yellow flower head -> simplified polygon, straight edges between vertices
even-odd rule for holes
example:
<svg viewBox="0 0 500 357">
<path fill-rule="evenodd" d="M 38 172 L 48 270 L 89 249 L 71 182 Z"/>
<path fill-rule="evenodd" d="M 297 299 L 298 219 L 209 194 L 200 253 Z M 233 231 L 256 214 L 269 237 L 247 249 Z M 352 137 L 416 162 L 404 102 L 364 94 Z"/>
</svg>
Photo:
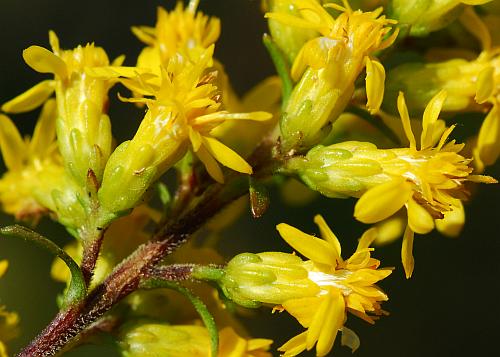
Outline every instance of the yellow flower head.
<svg viewBox="0 0 500 357">
<path fill-rule="evenodd" d="M 266 17 L 279 21 L 284 24 L 317 31 L 321 35 L 306 42 L 297 55 L 291 70 L 292 79 L 299 81 L 292 92 L 281 120 L 281 130 L 284 144 L 281 146 L 287 151 L 300 147 L 309 148 L 321 141 L 324 129 L 330 122 L 334 122 L 343 111 L 351 99 L 355 89 L 355 81 L 366 67 L 366 90 L 368 101 L 367 106 L 372 113 L 377 112 L 382 102 L 384 90 L 385 70 L 381 63 L 373 58 L 375 52 L 384 49 L 393 43 L 397 35 L 397 29 L 392 35 L 388 36 L 394 21 L 381 16 L 382 7 L 372 12 L 353 11 L 346 2 L 345 7 L 333 4 L 320 5 L 316 0 L 296 0 L 295 5 L 300 15 L 296 16 L 286 12 L 267 13 Z M 325 6 L 343 11 L 335 19 L 326 11 Z"/>
<path fill-rule="evenodd" d="M 7 351 L 6 347 L 4 343 L 14 338 L 18 335 L 18 328 L 19 318 L 16 313 L 6 311 L 4 306 L 0 305 L 0 357 L 7 357 Z M 8 262 L 5 260 L 0 260 L 0 278 L 4 275 L 8 267 Z"/>
<path fill-rule="evenodd" d="M 183 3 L 179 0 L 176 6 L 173 10 L 169 12 L 162 7 L 158 7 L 156 27 L 143 26 L 133 27 L 132 31 L 141 41 L 148 45 L 141 53 L 138 58 L 137 67 L 148 68 L 158 71 L 161 64 L 166 65 L 170 59 L 180 53 L 189 57 L 196 56 L 201 49 L 206 49 L 216 42 L 220 34 L 220 19 L 213 17 L 209 17 L 200 12 L 196 11 L 199 0 L 191 0 L 188 6 L 184 8 Z"/>
<path fill-rule="evenodd" d="M 345 71 L 359 74 L 366 57 L 375 52 L 386 48 L 392 44 L 397 36 L 397 31 L 389 37 L 385 38 L 392 28 L 388 26 L 397 22 L 381 16 L 382 7 L 372 12 L 353 11 L 347 2 L 344 3 L 345 7 L 334 4 L 325 4 L 323 8 L 316 0 L 297 0 L 295 4 L 302 16 L 295 16 L 284 13 L 267 13 L 266 17 L 275 19 L 289 25 L 301 28 L 312 29 L 322 35 L 307 42 L 297 56 L 292 68 L 292 76 L 297 80 L 307 67 L 320 68 L 325 67 L 329 61 L 335 61 L 354 68 Z M 343 12 L 335 19 L 326 11 L 324 7 L 330 7 Z M 348 58 L 352 61 L 344 61 Z"/>
<path fill-rule="evenodd" d="M 454 140 L 447 143 L 447 139 L 455 126 L 448 127 L 443 133 L 438 121 L 441 109 L 447 95 L 443 90 L 431 100 L 425 110 L 422 123 L 423 128 L 420 139 L 420 146 L 417 150 L 417 143 L 411 128 L 407 107 L 402 92 L 398 98 L 398 107 L 406 135 L 410 143 L 410 148 L 385 150 L 397 157 L 382 162 L 383 172 L 390 177 L 387 182 L 375 186 L 366 191 L 357 202 L 354 215 L 359 220 L 366 223 L 373 223 L 381 221 L 391 216 L 405 206 L 408 213 L 408 224 L 403 243 L 402 257 L 407 277 L 411 276 L 413 269 L 413 258 L 411 254 L 413 238 L 413 232 L 424 234 L 429 232 L 433 229 L 435 224 L 434 219 L 445 219 L 445 214 L 457 210 L 463 210 L 461 203 L 467 192 L 464 185 L 467 181 L 491 183 L 497 182 L 492 177 L 471 175 L 470 160 L 459 154 L 464 145 L 456 144 Z"/>
<path fill-rule="evenodd" d="M 342 343 L 355 350 L 359 344 L 357 336 L 344 326 L 348 310 L 357 316 L 371 323 L 382 313 L 380 302 L 389 299 L 375 284 L 391 274 L 391 269 L 378 269 L 380 262 L 371 257 L 370 243 L 378 236 L 375 228 L 366 231 L 361 238 L 354 254 L 345 261 L 341 256 L 341 248 L 338 240 L 319 214 L 314 220 L 320 229 L 323 239 L 312 236 L 286 224 L 279 224 L 277 228 L 281 236 L 290 246 L 308 260 L 304 260 L 295 254 L 276 252 L 267 252 L 255 254 L 246 253 L 236 256 L 228 263 L 223 276 L 216 279 L 224 292 L 229 298 L 239 304 L 250 307 L 255 307 L 262 303 L 274 305 L 276 310 L 285 310 L 297 319 L 308 330 L 293 338 L 279 349 L 287 356 L 297 355 L 305 349 L 310 350 L 317 344 L 317 356 L 324 356 L 331 350 L 338 331 L 343 331 Z"/>
<path fill-rule="evenodd" d="M 150 357 L 162 355 L 176 357 L 186 356 L 201 357 L 210 357 L 210 338 L 208 332 L 205 327 L 194 325 L 172 325 L 156 323 L 139 323 L 136 325 L 125 328 L 121 335 L 121 346 L 125 357 Z M 269 357 L 272 355 L 268 351 L 269 347 L 272 343 L 272 340 L 264 339 L 247 339 L 240 336 L 229 326 L 219 331 L 219 349 L 217 357 Z"/>
<path fill-rule="evenodd" d="M 2 110 L 13 113 L 28 111 L 37 107 L 47 100 L 55 90 L 57 99 L 58 121 L 57 125 L 59 148 L 65 164 L 79 183 L 83 184 L 90 167 L 100 180 L 105 163 L 110 153 L 112 144 L 111 127 L 109 119 L 106 114 L 108 101 L 107 92 L 116 80 L 103 80 L 88 76 L 85 72 L 87 68 L 109 66 L 109 60 L 104 50 L 91 44 L 84 46 L 79 46 L 71 50 L 61 50 L 57 36 L 50 30 L 49 36 L 52 52 L 40 46 L 32 46 L 23 51 L 23 56 L 26 63 L 36 71 L 42 73 L 50 73 L 54 75 L 54 80 L 45 80 L 2 106 Z M 112 64 L 119 65 L 123 61 L 124 57 L 120 57 Z"/>
<path fill-rule="evenodd" d="M 141 97 L 126 100 L 133 102 L 146 103 L 148 110 L 133 139 L 121 144 L 115 151 L 107 164 L 102 186 L 99 192 L 100 201 L 113 212 L 133 207 L 152 181 L 161 175 L 181 158 L 190 146 L 205 166 L 209 174 L 219 182 L 223 182 L 223 174 L 218 162 L 241 173 L 252 174 L 252 169 L 249 164 L 235 152 L 213 137 L 210 131 L 227 120 L 252 120 L 259 121 L 271 119 L 272 115 L 266 112 L 232 113 L 220 109 L 222 96 L 214 82 L 218 73 L 207 71 L 212 65 L 213 45 L 207 49 L 194 61 L 180 55 L 173 57 L 166 67 L 162 67 L 160 78 L 150 73 L 137 76 L 128 82 Z M 123 182 L 122 186 L 115 185 L 116 180 Z M 126 189 L 127 185 L 135 186 L 133 190 Z M 109 71 L 110 77 L 117 74 Z"/>
<path fill-rule="evenodd" d="M 486 166 L 494 164 L 500 155 L 500 113 L 498 108 L 500 100 L 500 47 L 492 45 L 493 41 L 487 26 L 471 8 L 467 8 L 460 18 L 462 23 L 481 43 L 483 51 L 474 59 L 455 58 L 440 62 L 420 63 L 408 63 L 397 67 L 388 73 L 388 79 L 386 101 L 388 103 L 395 99 L 400 90 L 404 92 L 412 110 L 422 111 L 430 99 L 443 89 L 447 91 L 448 96 L 443 106 L 443 111 L 473 111 L 488 112 L 480 128 L 477 142 L 473 148 L 474 164 L 481 173 Z"/>
<path fill-rule="evenodd" d="M 46 201 L 50 200 L 51 190 L 57 186 L 64 171 L 60 159 L 55 140 L 55 132 L 56 106 L 54 100 L 49 100 L 44 106 L 34 131 L 33 137 L 23 139 L 13 122 L 5 115 L 0 114 L 0 146 L 7 172 L 0 179 L 0 201 L 5 212 L 15 215 L 17 219 L 32 219 L 36 222 L 47 209 Z"/>
<path fill-rule="evenodd" d="M 303 263 L 308 272 L 308 278 L 314 282 L 320 287 L 320 291 L 314 296 L 287 300 L 282 303 L 282 308 L 296 318 L 307 330 L 295 337 L 279 348 L 287 356 L 294 356 L 306 349 L 311 350 L 316 343 L 317 356 L 323 356 L 329 353 L 336 338 L 338 331 L 342 331 L 342 343 L 347 345 L 354 350 L 359 346 L 359 340 L 355 334 L 344 326 L 347 316 L 347 311 L 371 323 L 380 315 L 384 313 L 379 303 L 388 299 L 387 295 L 374 284 L 391 274 L 391 269 L 378 269 L 380 262 L 370 256 L 374 248 L 368 248 L 377 235 L 375 228 L 366 231 L 360 239 L 355 253 L 347 260 L 342 259 L 340 242 L 327 225 L 322 217 L 318 215 L 314 219 L 321 232 L 322 239 L 304 233 L 297 229 L 286 224 L 276 226 L 280 234 L 287 243 L 309 260 Z"/>
</svg>

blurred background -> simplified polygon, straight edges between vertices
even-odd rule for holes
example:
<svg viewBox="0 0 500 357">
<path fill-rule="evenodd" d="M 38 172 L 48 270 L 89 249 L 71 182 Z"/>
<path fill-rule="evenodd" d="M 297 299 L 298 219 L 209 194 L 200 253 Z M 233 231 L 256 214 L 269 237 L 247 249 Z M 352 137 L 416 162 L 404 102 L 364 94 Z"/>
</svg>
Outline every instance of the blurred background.
<svg viewBox="0 0 500 357">
<path fill-rule="evenodd" d="M 485 355 L 496 348 L 498 341 L 500 259 L 500 191 L 498 185 L 482 185 L 466 208 L 468 221 L 460 237 L 455 239 L 446 238 L 436 233 L 416 237 L 414 251 L 416 267 L 413 279 L 405 280 L 400 262 L 400 241 L 377 249 L 374 256 L 382 260 L 382 266 L 396 266 L 394 273 L 381 284 L 391 299 L 383 306 L 391 315 L 382 319 L 374 327 L 350 315 L 347 326 L 356 331 L 361 339 L 361 346 L 355 355 L 393 357 Z M 125 53 L 128 58 L 126 64 L 132 65 L 142 46 L 129 30 L 131 25 L 154 25 L 157 5 L 172 8 L 174 1 L 74 0 L 2 0 L 0 14 L 0 104 L 11 98 L 46 77 L 31 70 L 22 60 L 21 51 L 32 44 L 48 47 L 48 29 L 56 30 L 64 49 L 93 41 L 105 48 L 111 58 Z M 271 192 L 271 207 L 264 217 L 256 221 L 247 213 L 225 234 L 220 248 L 229 257 L 242 251 L 288 250 L 281 242 L 274 228 L 277 223 L 288 222 L 307 232 L 317 232 L 312 223 L 313 214 L 321 213 L 341 239 L 345 255 L 352 252 L 360 235 L 367 227 L 355 222 L 352 217 L 355 200 L 331 200 L 318 198 L 308 208 L 285 205 L 279 192 Z M 23 242 L 1 238 L 0 243 L 0 259 L 9 259 L 10 270 L 0 281 L 0 303 L 20 314 L 22 335 L 11 344 L 11 352 L 17 351 L 48 323 L 57 311 L 55 296 L 63 289 L 63 285 L 52 280 L 49 275 L 52 256 Z M 216 56 L 225 66 L 238 93 L 242 94 L 258 82 L 273 73 L 273 67 L 260 40 L 266 29 L 258 0 L 201 0 L 201 10 L 222 19 L 222 34 L 216 48 Z M 271 314 L 269 309 L 263 309 L 247 322 L 253 336 L 274 338 L 276 348 L 300 331 L 300 325 L 284 314 Z M 141 117 L 140 111 L 115 100 L 110 109 L 114 134 L 120 142 L 131 136 Z M 36 229 L 63 246 L 70 241 L 68 233 L 45 218 Z M 64 355 L 71 356 L 116 356 L 110 347 L 85 346 Z M 12 117 L 24 133 L 32 133 L 38 111 Z M 332 350 L 335 356 L 351 356 L 350 350 L 337 346 Z M 1 214 L 0 225 L 13 224 L 13 218 Z M 496 165 L 487 173 L 500 178 L 500 166 Z M 116 99 L 116 88 L 111 96 Z"/>
</svg>

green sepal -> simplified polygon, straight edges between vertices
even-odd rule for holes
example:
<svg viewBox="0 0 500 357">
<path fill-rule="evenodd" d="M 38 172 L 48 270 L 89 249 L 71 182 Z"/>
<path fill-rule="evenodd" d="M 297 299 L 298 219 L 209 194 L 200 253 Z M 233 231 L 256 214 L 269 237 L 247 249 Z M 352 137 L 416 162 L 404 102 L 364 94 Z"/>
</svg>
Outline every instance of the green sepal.
<svg viewBox="0 0 500 357">
<path fill-rule="evenodd" d="M 285 108 L 289 98 L 293 89 L 293 82 L 290 75 L 290 70 L 288 62 L 284 55 L 277 45 L 268 34 L 264 34 L 263 39 L 263 43 L 267 50 L 272 60 L 278 74 L 282 82 L 282 108 Z"/>
<path fill-rule="evenodd" d="M 200 316 L 208 331 L 211 343 L 211 356 L 217 356 L 218 352 L 219 339 L 218 330 L 214 319 L 207 307 L 199 297 L 195 295 L 188 289 L 175 282 L 152 278 L 141 283 L 140 287 L 144 289 L 148 289 L 165 288 L 177 291 L 189 299 L 193 306 Z"/>
<path fill-rule="evenodd" d="M 35 243 L 37 245 L 62 259 L 69 269 L 71 274 L 71 279 L 63 301 L 63 308 L 67 308 L 72 305 L 82 302 L 86 295 L 87 288 L 80 268 L 76 262 L 62 249 L 53 242 L 40 234 L 25 227 L 18 225 L 12 225 L 0 229 L 0 233 L 6 236 L 21 238 L 26 241 Z"/>
</svg>

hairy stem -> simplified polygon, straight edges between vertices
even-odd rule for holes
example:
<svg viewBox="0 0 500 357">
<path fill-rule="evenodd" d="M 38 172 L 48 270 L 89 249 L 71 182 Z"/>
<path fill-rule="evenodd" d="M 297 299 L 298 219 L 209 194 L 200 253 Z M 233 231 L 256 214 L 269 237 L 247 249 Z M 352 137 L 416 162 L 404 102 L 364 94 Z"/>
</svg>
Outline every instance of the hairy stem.
<svg viewBox="0 0 500 357">
<path fill-rule="evenodd" d="M 104 282 L 95 288 L 85 299 L 83 303 L 60 312 L 52 322 L 23 350 L 18 355 L 19 357 L 38 356 L 53 356 L 60 352 L 68 343 L 77 343 L 79 334 L 88 328 L 121 300 L 139 288 L 141 281 L 149 276 L 157 264 L 166 256 L 172 253 L 181 245 L 209 219 L 229 203 L 248 192 L 248 180 L 240 175 L 231 174 L 225 185 L 215 184 L 208 187 L 199 202 L 188 212 L 178 219 L 176 223 L 164 227 L 156 232 L 150 242 L 140 246 L 126 259 L 117 266 Z M 261 175 L 265 172 L 270 172 L 269 167 L 272 163 L 271 154 L 272 145 L 271 141 L 264 141 L 249 159 L 254 168 L 258 168 L 256 175 Z"/>
</svg>

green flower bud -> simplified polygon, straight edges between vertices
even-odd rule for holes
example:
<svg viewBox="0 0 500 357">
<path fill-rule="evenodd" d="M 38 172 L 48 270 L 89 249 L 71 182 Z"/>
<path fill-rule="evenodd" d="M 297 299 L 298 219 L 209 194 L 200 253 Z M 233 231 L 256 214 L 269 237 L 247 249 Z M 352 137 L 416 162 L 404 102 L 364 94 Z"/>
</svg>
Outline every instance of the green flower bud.
<svg viewBox="0 0 500 357">
<path fill-rule="evenodd" d="M 443 105 L 443 111 L 457 111 L 478 109 L 480 98 L 480 89 L 483 87 L 478 79 L 482 78 L 481 73 L 485 73 L 491 67 L 495 67 L 500 60 L 496 59 L 490 60 L 488 56 L 481 56 L 471 62 L 464 59 L 455 59 L 443 62 L 429 63 L 409 63 L 399 66 L 388 72 L 386 80 L 386 88 L 384 102 L 384 109 L 391 113 L 396 113 L 396 109 L 392 103 L 396 103 L 400 91 L 404 92 L 409 107 L 416 114 L 422 113 L 429 101 L 440 91 L 444 89 L 447 93 L 447 98 Z"/>
<path fill-rule="evenodd" d="M 398 20 L 401 25 L 410 25 L 410 34 L 417 37 L 424 36 L 431 32 L 436 31 L 445 27 L 459 17 L 465 7 L 463 4 L 467 4 L 472 5 L 484 3 L 490 0 L 471 0 L 467 1 L 455 0 L 393 0 L 391 3 L 391 8 L 389 12 L 391 17 Z"/>
<path fill-rule="evenodd" d="M 225 274 L 218 282 L 227 297 L 240 305 L 248 307 L 257 307 L 264 303 L 278 305 L 290 299 L 316 295 L 319 291 L 319 287 L 308 278 L 308 272 L 303 266 L 304 262 L 296 255 L 278 252 L 265 252 L 257 254 L 245 253 L 238 255 L 231 260 L 225 269 Z"/>
<path fill-rule="evenodd" d="M 351 141 L 327 146 L 318 146 L 310 150 L 305 157 L 292 158 L 287 164 L 287 168 L 295 171 L 310 188 L 326 196 L 335 198 L 358 197 L 369 188 L 386 181 L 390 178 L 384 171 L 381 161 L 385 161 L 397 157 L 387 150 L 378 150 L 373 143 Z"/>
</svg>

